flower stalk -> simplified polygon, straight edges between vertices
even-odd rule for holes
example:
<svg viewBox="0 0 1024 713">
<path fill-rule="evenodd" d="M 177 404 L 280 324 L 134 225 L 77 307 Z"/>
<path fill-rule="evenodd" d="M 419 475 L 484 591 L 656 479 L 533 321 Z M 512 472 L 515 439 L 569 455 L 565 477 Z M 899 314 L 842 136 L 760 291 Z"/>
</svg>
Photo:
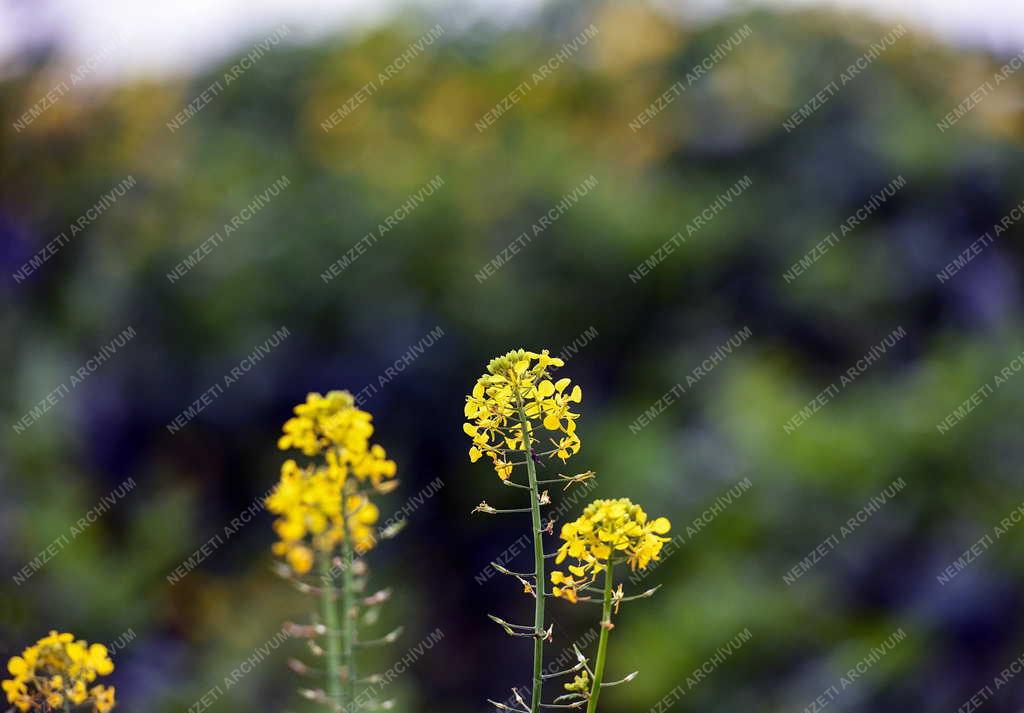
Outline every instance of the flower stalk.
<svg viewBox="0 0 1024 713">
<path fill-rule="evenodd" d="M 538 713 L 541 705 L 544 633 L 545 585 L 544 550 L 540 511 L 540 496 L 538 489 L 536 466 L 533 459 L 532 438 L 530 423 L 526 417 L 521 396 L 517 398 L 517 409 L 523 436 L 523 447 L 526 454 L 526 465 L 530 490 L 530 503 L 534 550 L 535 598 L 533 671 L 531 701 L 531 713 Z"/>
<path fill-rule="evenodd" d="M 332 583 L 330 574 L 331 566 L 331 559 L 329 554 L 321 553 L 319 557 L 322 584 L 321 589 L 322 616 L 324 621 L 326 645 L 325 661 L 326 667 L 325 671 L 327 695 L 333 706 L 342 707 L 341 675 L 342 651 L 337 611 L 336 590 Z"/>
<path fill-rule="evenodd" d="M 345 538 L 342 542 L 342 563 L 343 567 L 342 582 L 342 601 L 343 635 L 342 651 L 344 700 L 350 704 L 352 710 L 355 710 L 355 695 L 356 663 L 353 651 L 356 643 L 356 630 L 357 616 L 355 598 L 353 569 L 354 553 L 351 538 Z M 342 520 L 347 530 L 348 516 L 346 512 L 347 507 L 342 506 Z M 347 493 L 343 493 L 343 502 L 347 497 Z"/>
<path fill-rule="evenodd" d="M 612 610 L 613 574 L 613 567 L 609 564 L 605 571 L 602 615 L 597 653 L 595 661 L 593 681 L 588 700 L 587 713 L 596 713 L 598 700 L 602 684 L 606 660 L 609 634 L 614 625 L 611 621 Z"/>
</svg>

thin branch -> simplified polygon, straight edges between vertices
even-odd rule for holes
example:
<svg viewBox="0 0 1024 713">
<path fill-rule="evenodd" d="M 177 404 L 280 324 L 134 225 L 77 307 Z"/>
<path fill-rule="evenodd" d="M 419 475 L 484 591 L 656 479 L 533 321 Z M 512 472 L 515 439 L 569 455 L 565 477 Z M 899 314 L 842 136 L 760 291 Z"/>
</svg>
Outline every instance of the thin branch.
<svg viewBox="0 0 1024 713">
<path fill-rule="evenodd" d="M 358 647 L 364 647 L 381 646 L 393 643 L 397 640 L 403 631 L 403 627 L 400 626 L 383 637 L 372 640 L 354 642 L 354 645 Z"/>
<path fill-rule="evenodd" d="M 601 685 L 602 688 L 607 687 L 612 687 L 631 682 L 631 681 L 635 679 L 639 672 L 640 671 L 634 671 L 622 679 L 613 682 L 603 683 Z"/>
<path fill-rule="evenodd" d="M 574 673 L 580 670 L 584 667 L 585 663 L 584 661 L 580 661 L 574 667 L 561 671 L 548 674 L 543 674 L 541 678 L 548 679 L 555 678 Z"/>
</svg>

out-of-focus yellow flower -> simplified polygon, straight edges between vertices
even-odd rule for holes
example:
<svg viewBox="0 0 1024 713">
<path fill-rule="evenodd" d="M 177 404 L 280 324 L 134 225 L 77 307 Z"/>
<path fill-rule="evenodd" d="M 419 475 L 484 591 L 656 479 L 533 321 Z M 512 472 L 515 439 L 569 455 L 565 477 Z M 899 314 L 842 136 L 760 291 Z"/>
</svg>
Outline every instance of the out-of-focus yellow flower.
<svg viewBox="0 0 1024 713">
<path fill-rule="evenodd" d="M 379 516 L 379 508 L 364 494 L 348 494 L 344 519 L 341 510 L 343 480 L 333 468 L 310 466 L 301 469 L 292 459 L 282 465 L 281 481 L 267 500 L 268 511 L 281 516 L 274 522 L 274 529 L 280 539 L 273 547 L 274 553 L 284 557 L 294 572 L 305 575 L 312 568 L 315 550 L 329 554 L 345 539 L 345 524 L 356 552 L 366 552 L 376 544 L 375 525 Z"/>
<path fill-rule="evenodd" d="M 539 353 L 516 349 L 488 363 L 487 372 L 479 378 L 466 402 L 464 431 L 473 441 L 468 455 L 473 463 L 485 455 L 490 457 L 499 476 L 503 480 L 509 477 L 514 466 L 526 458 L 536 456 L 558 456 L 563 462 L 580 450 L 581 442 L 576 432 L 576 420 L 580 415 L 570 410 L 572 403 L 580 403 L 582 396 L 581 388 L 566 377 L 552 382 L 549 371 L 565 365 L 561 359 L 549 356 L 547 349 Z M 524 426 L 528 431 L 535 450 L 529 454 L 524 452 Z M 541 448 L 539 435 L 544 431 L 549 432 L 549 443 Z"/>
<path fill-rule="evenodd" d="M 88 698 L 89 694 L 83 681 L 80 680 L 75 682 L 74 686 L 68 691 L 68 698 L 73 704 L 78 705 L 83 703 Z"/>
<path fill-rule="evenodd" d="M 106 713 L 112 709 L 115 705 L 115 688 L 108 686 L 98 685 L 89 690 L 95 701 L 95 707 L 98 713 Z"/>
<path fill-rule="evenodd" d="M 306 402 L 293 408 L 295 415 L 283 425 L 284 434 L 278 440 L 279 449 L 297 448 L 310 457 L 324 454 L 330 467 L 336 471 L 335 475 L 343 481 L 350 474 L 362 481 L 369 480 L 375 488 L 396 473 L 395 463 L 387 459 L 385 450 L 381 446 L 369 443 L 374 431 L 371 414 L 358 408 L 351 393 L 347 391 L 331 391 L 325 397 L 318 393 L 309 393 Z"/>
<path fill-rule="evenodd" d="M 311 570 L 314 560 L 314 556 L 313 552 L 310 548 L 300 544 L 294 544 L 289 546 L 288 544 L 278 543 L 273 550 L 279 554 L 283 553 L 288 564 L 295 573 L 304 574 Z"/>
<path fill-rule="evenodd" d="M 596 500 L 589 504 L 578 519 L 563 526 L 560 534 L 563 544 L 559 547 L 555 562 L 561 565 L 569 556 L 579 563 L 567 566 L 568 572 L 552 571 L 553 596 L 564 598 L 574 603 L 578 600 L 578 590 L 593 581 L 594 576 L 619 559 L 628 563 L 633 570 L 646 568 L 650 562 L 658 560 L 663 544 L 669 539 L 662 536 L 670 531 L 670 521 L 662 516 L 650 522 L 643 509 L 627 498 Z"/>
<path fill-rule="evenodd" d="M 99 685 L 87 690 L 86 684 L 91 683 L 98 677 L 110 674 L 114 668 L 103 645 L 75 639 L 72 634 L 53 631 L 9 660 L 7 668 L 12 677 L 0 683 L 8 701 L 20 711 L 44 711 L 63 706 L 66 700 L 75 705 L 82 705 L 92 700 L 96 712 L 105 713 L 115 706 L 115 688 Z"/>
<path fill-rule="evenodd" d="M 365 552 L 376 544 L 375 526 L 380 511 L 365 494 L 347 486 L 350 475 L 359 483 L 385 493 L 393 487 L 396 467 L 381 446 L 369 443 L 373 430 L 371 414 L 356 407 L 352 395 L 346 391 L 333 391 L 324 396 L 314 393 L 308 395 L 306 402 L 295 407 L 295 416 L 287 421 L 278 445 L 282 448 L 296 447 L 308 456 L 322 456 L 322 460 L 303 466 L 290 459 L 282 464 L 280 481 L 265 503 L 269 511 L 279 516 L 274 523 L 274 529 L 280 539 L 273 547 L 274 553 L 283 557 L 294 572 L 305 575 L 313 567 L 315 550 L 330 555 L 338 544 L 349 537 L 356 552 Z M 346 492 L 344 516 L 342 512 L 342 492 Z"/>
</svg>

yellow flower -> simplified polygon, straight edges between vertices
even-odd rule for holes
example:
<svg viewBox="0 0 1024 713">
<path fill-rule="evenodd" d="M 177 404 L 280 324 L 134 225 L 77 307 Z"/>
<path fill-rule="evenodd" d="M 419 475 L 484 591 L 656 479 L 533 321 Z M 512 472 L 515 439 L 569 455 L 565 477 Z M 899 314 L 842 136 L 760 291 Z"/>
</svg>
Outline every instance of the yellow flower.
<svg viewBox="0 0 1024 713">
<path fill-rule="evenodd" d="M 16 677 L 24 676 L 28 669 L 28 665 L 24 659 L 15 655 L 8 661 L 8 669 L 11 674 Z"/>
<path fill-rule="evenodd" d="M 485 455 L 490 458 L 499 477 L 504 480 L 510 476 L 514 465 L 527 457 L 556 456 L 564 462 L 581 449 L 581 442 L 576 432 L 576 420 L 580 415 L 571 411 L 571 404 L 581 402 L 582 389 L 567 378 L 551 381 L 550 371 L 565 364 L 561 359 L 549 356 L 547 349 L 539 353 L 516 349 L 488 363 L 487 372 L 478 379 L 466 401 L 464 431 L 473 441 L 468 455 L 473 463 Z M 533 452 L 529 454 L 524 452 L 525 434 L 530 436 Z M 548 431 L 548 444 L 540 446 L 541 434 Z M 527 433 L 523 433 L 525 417 Z"/>
<path fill-rule="evenodd" d="M 106 713 L 112 709 L 115 705 L 115 689 L 112 687 L 99 685 L 92 688 L 90 691 L 95 700 L 95 707 L 98 713 Z"/>
<path fill-rule="evenodd" d="M 18 655 L 10 658 L 7 668 L 13 677 L 0 683 L 9 703 L 24 713 L 31 711 L 45 711 L 63 706 L 66 700 L 76 705 L 84 704 L 92 698 L 96 710 L 105 713 L 114 707 L 114 687 L 95 686 L 90 694 L 85 684 L 111 673 L 114 667 L 104 646 L 76 639 L 72 634 L 52 631 Z"/>
<path fill-rule="evenodd" d="M 68 697 L 71 702 L 76 705 L 83 704 L 88 697 L 88 693 L 84 681 L 78 680 L 68 693 Z"/>
<path fill-rule="evenodd" d="M 329 555 L 345 538 L 345 524 L 354 548 L 359 552 L 369 551 L 376 543 L 376 526 L 380 510 L 364 493 L 349 494 L 346 499 L 345 518 L 341 513 L 342 483 L 330 467 L 315 467 L 299 468 L 292 460 L 282 465 L 282 479 L 267 501 L 268 511 L 280 516 L 273 525 L 280 540 L 273 548 L 274 553 L 283 556 L 296 574 L 306 574 L 311 568 L 314 560 L 313 549 Z"/>
<path fill-rule="evenodd" d="M 288 548 L 286 552 L 286 560 L 294 572 L 301 575 L 307 573 L 311 570 L 314 558 L 312 550 L 301 545 Z"/>
<path fill-rule="evenodd" d="M 626 561 L 633 570 L 646 568 L 651 561 L 658 560 L 663 544 L 669 539 L 661 536 L 669 532 L 671 525 L 667 518 L 661 517 L 649 522 L 643 509 L 626 498 L 612 500 L 598 499 L 589 504 L 578 519 L 563 525 L 560 535 L 563 542 L 557 551 L 556 564 L 560 564 L 570 557 L 577 560 L 578 564 L 568 566 L 569 573 L 552 571 L 553 595 L 576 603 L 579 589 L 592 582 L 596 574 L 619 561 Z"/>
<path fill-rule="evenodd" d="M 88 651 L 89 659 L 92 666 L 98 675 L 107 675 L 113 671 L 113 663 L 109 660 L 106 647 L 101 644 L 95 643 L 89 646 Z"/>
<path fill-rule="evenodd" d="M 578 602 L 578 588 L 586 583 L 582 580 L 578 581 L 572 577 L 558 571 L 551 572 L 551 580 L 553 585 L 552 594 L 556 597 L 561 597 L 566 599 L 573 603 Z"/>
<path fill-rule="evenodd" d="M 297 448 L 310 457 L 324 454 L 333 475 L 343 482 L 350 474 L 361 482 L 368 481 L 377 489 L 385 479 L 394 477 L 396 470 L 394 462 L 387 459 L 385 450 L 381 446 L 369 443 L 374 431 L 371 414 L 356 407 L 353 396 L 347 391 L 331 391 L 325 396 L 315 393 L 308 394 L 306 402 L 293 408 L 296 415 L 285 423 L 278 444 L 279 449 Z"/>
<path fill-rule="evenodd" d="M 290 459 L 282 464 L 280 482 L 266 501 L 267 509 L 278 516 L 273 525 L 280 540 L 273 547 L 274 553 L 285 558 L 291 570 L 300 575 L 311 571 L 316 551 L 330 555 L 339 544 L 349 537 L 356 552 L 365 552 L 376 544 L 376 526 L 379 510 L 358 487 L 366 486 L 380 493 L 388 492 L 393 486 L 396 467 L 380 445 L 369 443 L 374 431 L 371 414 L 356 407 L 352 395 L 346 391 L 333 391 L 324 396 L 314 393 L 308 395 L 306 402 L 295 407 L 295 416 L 284 425 L 284 433 L 278 444 L 280 448 L 298 447 L 306 456 L 321 456 L 322 460 L 303 466 Z M 342 511 L 342 492 L 346 492 L 344 517 Z"/>
</svg>

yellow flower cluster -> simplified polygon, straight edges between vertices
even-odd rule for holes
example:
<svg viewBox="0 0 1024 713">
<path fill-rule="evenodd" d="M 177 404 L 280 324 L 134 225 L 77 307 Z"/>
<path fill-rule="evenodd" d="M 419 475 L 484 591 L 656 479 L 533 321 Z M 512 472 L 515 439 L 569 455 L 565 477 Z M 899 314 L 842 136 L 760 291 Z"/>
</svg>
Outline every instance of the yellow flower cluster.
<svg viewBox="0 0 1024 713">
<path fill-rule="evenodd" d="M 114 668 L 104 645 L 78 640 L 71 634 L 52 631 L 34 645 L 26 648 L 21 655 L 12 657 L 8 663 L 8 671 L 14 677 L 1 682 L 8 701 L 20 711 L 47 711 L 69 705 L 77 706 L 91 702 L 96 713 L 105 713 L 115 706 L 115 690 L 112 686 L 91 685 L 97 677 L 110 674 Z"/>
<path fill-rule="evenodd" d="M 516 350 L 490 361 L 486 373 L 479 378 L 466 402 L 464 431 L 471 437 L 473 444 L 469 451 L 470 461 L 475 462 L 484 455 L 490 457 L 500 478 L 507 479 L 518 462 L 513 462 L 513 457 L 556 456 L 565 461 L 580 450 L 581 442 L 576 433 L 576 420 L 579 415 L 570 411 L 571 404 L 580 402 L 582 395 L 579 385 L 570 388 L 571 380 L 566 377 L 552 382 L 549 371 L 565 364 L 560 358 L 549 356 L 547 349 L 539 353 Z M 537 443 L 536 431 L 543 429 L 556 435 L 550 439 L 550 449 L 528 454 L 524 452 L 523 417 L 532 443 Z"/>
<path fill-rule="evenodd" d="M 669 539 L 661 536 L 669 532 L 671 525 L 667 518 L 661 517 L 649 522 L 643 509 L 627 498 L 594 500 L 577 520 L 563 525 L 560 535 L 563 542 L 557 551 L 556 564 L 561 564 L 569 556 L 580 563 L 568 566 L 569 572 L 552 571 L 553 595 L 576 603 L 579 589 L 593 581 L 594 577 L 619 556 L 634 570 L 646 568 L 652 560 L 658 560 L 663 544 Z"/>
<path fill-rule="evenodd" d="M 374 431 L 371 414 L 358 408 L 351 393 L 347 391 L 331 391 L 325 397 L 316 392 L 308 394 L 306 402 L 293 408 L 295 415 L 283 425 L 284 434 L 279 438 L 278 447 L 283 450 L 291 448 L 299 449 L 307 456 L 325 455 L 328 464 L 343 481 L 350 474 L 362 481 L 368 480 L 379 490 L 383 481 L 394 476 L 396 471 L 395 463 L 387 459 L 385 450 L 380 445 L 371 445 L 369 441 Z"/>
<path fill-rule="evenodd" d="M 267 510 L 281 516 L 274 522 L 274 529 L 281 540 L 273 545 L 273 552 L 285 558 L 292 570 L 299 574 L 305 574 L 312 568 L 314 557 L 313 549 L 330 554 L 344 538 L 344 525 L 346 521 L 353 545 L 359 553 L 371 549 L 375 543 L 374 527 L 379 515 L 378 508 L 363 494 L 348 494 L 346 500 L 345 518 L 341 513 L 342 484 L 330 467 L 299 467 L 294 460 L 287 460 L 282 467 L 281 480 L 267 500 Z M 307 544 L 310 537 L 312 548 Z"/>
<path fill-rule="evenodd" d="M 323 455 L 323 461 L 302 467 L 291 459 L 282 464 L 280 481 L 266 502 L 269 511 L 280 516 L 273 525 L 280 539 L 273 547 L 274 553 L 284 557 L 294 572 L 304 574 L 312 568 L 315 550 L 329 554 L 346 538 L 345 523 L 353 546 L 359 553 L 368 550 L 376 543 L 374 526 L 380 512 L 366 495 L 347 485 L 350 475 L 361 485 L 369 485 L 378 493 L 392 490 L 396 468 L 381 446 L 369 443 L 373 430 L 371 414 L 356 407 L 352 395 L 346 391 L 333 391 L 324 396 L 314 393 L 309 394 L 305 403 L 295 407 L 295 416 L 287 421 L 278 444 L 281 449 L 298 448 L 307 456 Z M 343 492 L 345 503 L 344 515 L 342 511 Z"/>
</svg>

